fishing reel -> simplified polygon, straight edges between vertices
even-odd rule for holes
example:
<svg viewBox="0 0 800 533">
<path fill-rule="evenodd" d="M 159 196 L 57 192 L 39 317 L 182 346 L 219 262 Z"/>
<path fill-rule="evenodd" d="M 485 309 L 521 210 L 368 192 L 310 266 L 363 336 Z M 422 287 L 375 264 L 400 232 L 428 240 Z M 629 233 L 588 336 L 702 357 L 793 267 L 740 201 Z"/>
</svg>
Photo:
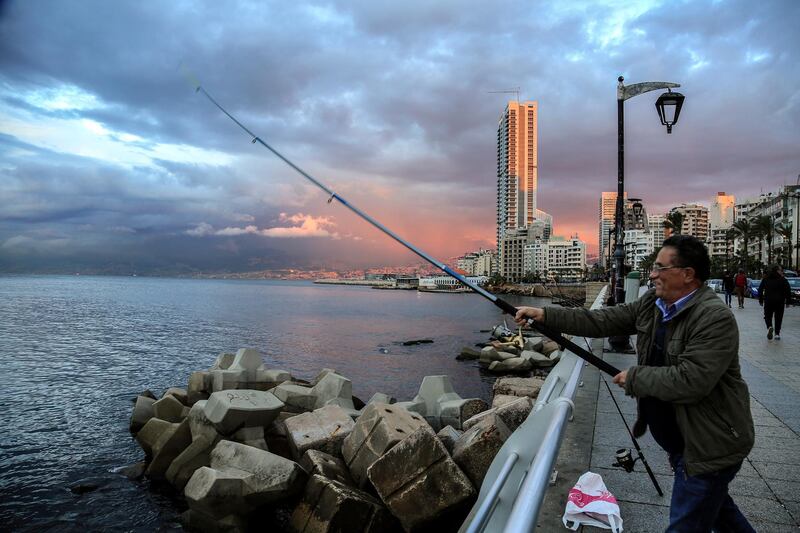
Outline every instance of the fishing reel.
<svg viewBox="0 0 800 533">
<path fill-rule="evenodd" d="M 624 469 L 627 473 L 633 472 L 635 463 L 640 458 L 633 458 L 630 449 L 626 448 L 621 448 L 616 451 L 615 456 L 616 462 L 611 465 L 615 467 L 620 467 Z"/>
</svg>

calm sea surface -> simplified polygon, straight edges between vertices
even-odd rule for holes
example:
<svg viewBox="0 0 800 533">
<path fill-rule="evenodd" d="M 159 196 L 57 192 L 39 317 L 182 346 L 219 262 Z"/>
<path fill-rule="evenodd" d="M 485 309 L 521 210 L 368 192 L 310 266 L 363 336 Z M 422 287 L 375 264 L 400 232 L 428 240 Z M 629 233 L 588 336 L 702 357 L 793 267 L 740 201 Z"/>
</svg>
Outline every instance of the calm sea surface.
<svg viewBox="0 0 800 533">
<path fill-rule="evenodd" d="M 294 376 L 310 380 L 321 368 L 332 368 L 353 381 L 354 394 L 366 401 L 375 392 L 389 393 L 400 400 L 412 399 L 425 375 L 448 374 L 460 396 L 489 398 L 493 377 L 482 375 L 476 363 L 455 361 L 459 349 L 487 339 L 489 334 L 479 332 L 503 321 L 503 316 L 491 303 L 475 294 L 429 294 L 412 291 L 381 291 L 363 287 L 316 285 L 304 282 L 197 280 L 119 277 L 52 276 L 0 276 L 0 351 L 2 371 L 0 382 L 0 529 L 36 531 L 85 530 L 161 531 L 180 530 L 177 519 L 184 507 L 169 491 L 150 486 L 147 481 L 131 481 L 112 470 L 142 460 L 143 454 L 127 430 L 134 396 L 146 388 L 159 395 L 170 386 L 185 387 L 191 371 L 209 368 L 218 353 L 248 347 L 259 349 L 268 367 L 289 370 Z M 98 489 L 81 495 L 72 493 L 68 487 L 80 482 L 98 485 Z M 404 347 L 402 340 L 432 338 L 435 343 Z M 538 299 L 508 297 L 512 304 L 545 303 Z"/>
</svg>

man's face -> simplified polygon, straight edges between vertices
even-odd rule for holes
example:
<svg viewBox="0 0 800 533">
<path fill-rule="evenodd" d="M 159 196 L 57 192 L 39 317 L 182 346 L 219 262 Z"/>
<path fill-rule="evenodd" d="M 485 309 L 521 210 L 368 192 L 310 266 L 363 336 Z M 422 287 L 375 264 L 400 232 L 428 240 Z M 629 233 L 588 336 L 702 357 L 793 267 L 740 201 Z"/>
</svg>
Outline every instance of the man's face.
<svg viewBox="0 0 800 533">
<path fill-rule="evenodd" d="M 676 267 L 680 266 L 676 253 L 674 248 L 664 246 L 659 252 L 649 277 L 654 282 L 655 292 L 656 296 L 661 298 L 668 303 L 672 303 L 679 299 L 691 290 L 691 281 L 695 272 L 690 268 L 663 268 L 659 269 L 659 267 Z"/>
</svg>

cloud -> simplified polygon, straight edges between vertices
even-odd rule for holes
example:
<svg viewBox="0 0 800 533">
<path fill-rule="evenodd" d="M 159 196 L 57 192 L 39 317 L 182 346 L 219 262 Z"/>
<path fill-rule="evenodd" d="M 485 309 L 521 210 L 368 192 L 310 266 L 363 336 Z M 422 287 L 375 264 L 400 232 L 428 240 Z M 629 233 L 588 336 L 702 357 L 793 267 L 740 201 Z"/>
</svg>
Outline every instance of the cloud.
<svg viewBox="0 0 800 533">
<path fill-rule="evenodd" d="M 300 213 L 292 215 L 280 212 L 279 221 L 294 225 L 272 227 L 259 229 L 256 225 L 248 225 L 244 227 L 228 227 L 216 230 L 208 223 L 203 222 L 185 232 L 188 235 L 196 237 L 215 236 L 224 236 L 229 237 L 245 235 L 256 235 L 282 239 L 320 237 L 329 237 L 335 239 L 341 239 L 339 234 L 331 231 L 336 225 L 329 217 L 316 217 Z"/>
<path fill-rule="evenodd" d="M 201 237 L 215 234 L 213 227 L 209 224 L 204 222 L 199 224 L 195 227 L 186 231 L 186 234 L 192 236 L 197 237 Z"/>
<path fill-rule="evenodd" d="M 78 3 L 6 2 L 0 26 L 0 243 L 19 236 L 37 241 L 36 257 L 66 258 L 72 244 L 90 261 L 119 257 L 144 262 L 155 256 L 196 268 L 246 268 L 283 261 L 293 266 L 397 261 L 410 257 L 353 215 L 325 203 L 326 196 L 247 135 L 185 81 L 176 67 L 189 64 L 213 97 L 248 128 L 309 173 L 425 249 L 447 257 L 494 240 L 497 120 L 510 96 L 488 91 L 521 86 L 521 98 L 539 101 L 539 207 L 552 214 L 559 232 L 594 240 L 599 192 L 616 188 L 616 77 L 624 74 L 627 83 L 658 79 L 681 83 L 687 101 L 673 134 L 667 137 L 653 110 L 654 92 L 626 101 L 626 187 L 654 213 L 684 201 L 710 200 L 718 190 L 748 197 L 795 180 L 800 164 L 800 36 L 794 26 L 800 15 L 800 3 L 789 0 L 766 2 L 700 0 L 680 5 L 656 0 L 641 1 L 440 2 L 249 2 L 188 4 L 86 1 Z M 14 265 L 27 264 L 21 251 Z M 61 236 L 51 243 L 42 232 Z"/>
</svg>

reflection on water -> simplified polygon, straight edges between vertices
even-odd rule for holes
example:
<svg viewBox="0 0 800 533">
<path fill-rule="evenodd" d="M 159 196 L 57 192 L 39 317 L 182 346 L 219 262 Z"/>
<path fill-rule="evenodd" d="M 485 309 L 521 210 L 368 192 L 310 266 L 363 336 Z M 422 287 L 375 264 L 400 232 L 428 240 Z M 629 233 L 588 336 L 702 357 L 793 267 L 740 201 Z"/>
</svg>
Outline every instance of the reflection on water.
<svg viewBox="0 0 800 533">
<path fill-rule="evenodd" d="M 384 392 L 404 401 L 414 396 L 424 375 L 449 374 L 460 396 L 489 398 L 493 377 L 482 376 L 474 362 L 460 362 L 453 359 L 462 346 L 485 340 L 488 334 L 479 332 L 503 321 L 501 313 L 485 299 L 473 294 L 435 294 L 289 282 L 50 276 L 0 276 L 0 347 L 4 377 L 0 382 L 0 524 L 12 530 L 117 529 L 144 531 L 176 529 L 181 503 L 167 491 L 148 486 L 148 481 L 131 482 L 111 470 L 142 459 L 142 453 L 126 429 L 134 396 L 148 387 L 158 395 L 170 386 L 185 387 L 190 372 L 209 367 L 218 353 L 249 346 L 260 350 L 268 367 L 285 369 L 308 380 L 323 368 L 333 368 L 353 381 L 354 394 L 365 400 L 376 392 Z M 79 481 L 100 487 L 82 495 L 73 494 L 67 487 Z M 433 338 L 433 344 L 402 346 L 402 340 Z M 511 297 L 507 299 L 515 305 L 540 301 Z"/>
</svg>

